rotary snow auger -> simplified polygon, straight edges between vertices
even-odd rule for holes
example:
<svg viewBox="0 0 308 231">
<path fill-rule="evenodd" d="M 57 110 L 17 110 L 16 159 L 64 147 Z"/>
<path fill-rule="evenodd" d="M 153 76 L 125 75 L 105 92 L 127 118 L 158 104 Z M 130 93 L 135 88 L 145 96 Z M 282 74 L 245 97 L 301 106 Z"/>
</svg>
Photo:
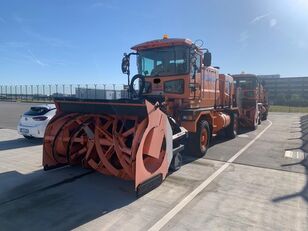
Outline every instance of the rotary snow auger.
<svg viewBox="0 0 308 231">
<path fill-rule="evenodd" d="M 174 151 L 181 151 L 179 148 L 173 151 L 173 134 L 169 119 L 166 114 L 161 111 L 158 105 L 154 105 L 145 100 L 81 100 L 70 98 L 57 98 L 55 101 L 57 108 L 57 113 L 48 126 L 45 133 L 43 152 L 43 165 L 45 170 L 51 169 L 59 166 L 80 164 L 87 168 L 91 168 L 101 173 L 135 181 L 135 185 L 138 195 L 141 195 L 157 186 L 166 176 L 174 155 Z M 181 130 L 177 137 L 185 135 L 185 131 Z M 179 160 L 174 160 L 174 165 L 179 165 Z"/>
<path fill-rule="evenodd" d="M 129 99 L 109 100 L 90 100 L 71 98 L 55 98 L 57 110 L 56 116 L 50 121 L 45 133 L 43 151 L 43 165 L 46 170 L 60 166 L 78 164 L 102 173 L 134 181 L 137 194 L 141 195 L 157 186 L 168 175 L 168 169 L 176 170 L 180 168 L 182 159 L 182 151 L 197 158 L 203 157 L 208 150 L 211 138 L 222 131 L 230 138 L 234 138 L 237 133 L 237 127 L 238 109 L 235 105 L 233 77 L 227 75 L 219 74 L 218 68 L 211 67 L 211 54 L 208 50 L 197 45 L 187 39 L 170 39 L 165 35 L 164 38 L 143 43 L 131 48 L 135 51 L 124 55 L 122 62 L 122 72 L 128 76 L 129 92 Z M 138 73 L 130 81 L 130 58 L 133 54 L 137 57 L 137 67 Z M 135 82 L 139 82 L 139 90 L 135 89 Z"/>
</svg>

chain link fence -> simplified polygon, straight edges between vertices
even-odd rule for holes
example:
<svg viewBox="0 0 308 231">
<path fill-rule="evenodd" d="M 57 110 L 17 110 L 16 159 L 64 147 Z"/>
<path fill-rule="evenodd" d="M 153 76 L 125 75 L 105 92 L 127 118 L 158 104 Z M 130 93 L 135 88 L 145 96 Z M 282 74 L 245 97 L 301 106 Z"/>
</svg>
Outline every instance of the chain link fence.
<svg viewBox="0 0 308 231">
<path fill-rule="evenodd" d="M 37 101 L 51 101 L 55 97 L 72 97 L 84 99 L 113 99 L 126 98 L 128 93 L 127 92 L 127 86 L 122 84 L 45 84 L 43 85 L 0 85 L 0 100 L 5 101 L 28 101 L 32 102 Z"/>
</svg>

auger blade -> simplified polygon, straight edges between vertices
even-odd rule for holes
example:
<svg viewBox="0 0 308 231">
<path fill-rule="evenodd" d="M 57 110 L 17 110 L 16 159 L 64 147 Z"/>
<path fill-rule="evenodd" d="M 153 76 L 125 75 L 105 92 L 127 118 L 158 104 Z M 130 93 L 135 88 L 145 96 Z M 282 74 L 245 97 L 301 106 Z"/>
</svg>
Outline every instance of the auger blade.
<svg viewBox="0 0 308 231">
<path fill-rule="evenodd" d="M 45 133 L 43 149 L 43 165 L 46 170 L 52 168 L 69 164 L 74 165 L 79 164 L 87 168 L 91 168 L 101 173 L 135 181 L 135 185 L 136 191 L 139 185 L 148 185 L 148 188 L 153 188 L 153 183 L 149 184 L 144 184 L 151 179 L 165 179 L 172 157 L 172 131 L 167 117 L 160 109 L 155 107 L 150 102 L 120 101 L 100 101 L 56 100 L 57 109 L 57 113 L 48 126 Z M 144 187 L 141 191 L 145 192 Z"/>
</svg>

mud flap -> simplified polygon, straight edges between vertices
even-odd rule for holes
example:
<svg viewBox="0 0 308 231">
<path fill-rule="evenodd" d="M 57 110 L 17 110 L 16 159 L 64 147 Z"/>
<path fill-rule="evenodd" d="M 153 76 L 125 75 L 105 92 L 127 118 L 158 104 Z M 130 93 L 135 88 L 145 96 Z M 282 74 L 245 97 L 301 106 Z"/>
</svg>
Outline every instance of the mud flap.
<svg viewBox="0 0 308 231">
<path fill-rule="evenodd" d="M 136 192 L 136 196 L 139 197 L 143 196 L 144 195 L 157 187 L 161 184 L 163 180 L 163 176 L 162 174 L 158 174 L 158 175 L 152 177 L 148 179 L 142 183 L 137 186 Z"/>
</svg>

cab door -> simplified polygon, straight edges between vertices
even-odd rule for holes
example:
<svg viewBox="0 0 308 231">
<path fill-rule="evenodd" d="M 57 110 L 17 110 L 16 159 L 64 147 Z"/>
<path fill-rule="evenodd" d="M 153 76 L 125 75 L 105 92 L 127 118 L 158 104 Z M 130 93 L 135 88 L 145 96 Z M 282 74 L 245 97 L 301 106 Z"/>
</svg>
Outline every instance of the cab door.
<svg viewBox="0 0 308 231">
<path fill-rule="evenodd" d="M 195 68 L 193 64 L 191 64 L 191 71 L 190 73 L 191 77 L 190 88 L 192 89 L 191 93 L 191 97 L 192 97 L 197 100 L 201 98 L 202 79 L 201 72 L 201 54 L 197 53 L 195 53 L 196 63 L 196 64 Z"/>
</svg>

